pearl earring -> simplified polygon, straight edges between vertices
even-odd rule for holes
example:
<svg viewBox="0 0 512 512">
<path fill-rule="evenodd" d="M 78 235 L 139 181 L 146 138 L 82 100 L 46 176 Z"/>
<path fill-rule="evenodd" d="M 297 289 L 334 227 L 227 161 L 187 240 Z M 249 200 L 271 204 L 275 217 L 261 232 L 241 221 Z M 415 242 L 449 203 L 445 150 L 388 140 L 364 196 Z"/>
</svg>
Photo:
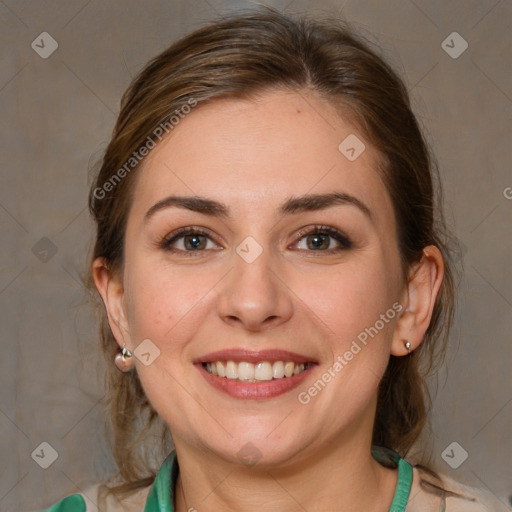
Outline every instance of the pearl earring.
<svg viewBox="0 0 512 512">
<path fill-rule="evenodd" d="M 131 370 L 134 366 L 134 362 L 132 358 L 132 353 L 128 350 L 124 344 L 121 352 L 116 355 L 114 359 L 114 364 L 119 370 L 123 372 L 127 372 Z"/>
<path fill-rule="evenodd" d="M 409 341 L 405 341 L 404 345 L 408 352 L 408 355 L 411 354 L 411 342 Z"/>
</svg>

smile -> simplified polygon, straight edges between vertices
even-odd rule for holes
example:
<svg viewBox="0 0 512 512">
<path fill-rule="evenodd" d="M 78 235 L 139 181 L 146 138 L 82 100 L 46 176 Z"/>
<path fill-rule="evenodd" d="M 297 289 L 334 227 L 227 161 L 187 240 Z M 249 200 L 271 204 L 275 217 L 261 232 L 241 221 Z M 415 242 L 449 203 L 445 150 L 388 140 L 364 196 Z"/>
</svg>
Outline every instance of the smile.
<svg viewBox="0 0 512 512">
<path fill-rule="evenodd" d="M 302 383 L 318 366 L 318 361 L 313 357 L 284 350 L 271 349 L 261 350 L 250 350 L 237 348 L 218 351 L 206 354 L 194 361 L 195 366 L 208 384 L 217 390 L 234 398 L 245 400 L 264 400 L 277 397 L 291 391 Z"/>
<path fill-rule="evenodd" d="M 301 374 L 313 364 L 311 363 L 295 363 L 292 361 L 276 361 L 272 362 L 266 361 L 262 361 L 255 364 L 251 362 L 243 361 L 237 362 L 230 360 L 226 361 L 214 361 L 201 363 L 208 373 L 219 377 L 246 382 L 253 382 L 269 381 L 287 378 Z"/>
</svg>

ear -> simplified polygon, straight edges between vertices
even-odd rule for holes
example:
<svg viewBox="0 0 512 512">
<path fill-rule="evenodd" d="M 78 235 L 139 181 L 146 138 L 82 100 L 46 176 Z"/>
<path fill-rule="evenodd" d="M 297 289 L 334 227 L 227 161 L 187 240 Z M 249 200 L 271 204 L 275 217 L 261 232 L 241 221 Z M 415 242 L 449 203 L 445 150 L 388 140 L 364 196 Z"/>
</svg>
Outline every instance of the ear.
<svg viewBox="0 0 512 512">
<path fill-rule="evenodd" d="M 128 325 L 126 318 L 125 302 L 124 297 L 124 290 L 121 276 L 117 273 L 112 272 L 108 266 L 104 258 L 96 258 L 92 265 L 92 273 L 96 287 L 103 301 L 107 314 L 110 327 L 117 342 L 120 347 L 126 344 L 127 348 L 131 348 Z"/>
<path fill-rule="evenodd" d="M 391 348 L 391 354 L 397 356 L 407 355 L 406 341 L 411 342 L 411 352 L 420 345 L 431 320 L 434 307 L 444 276 L 444 261 L 440 250 L 434 246 L 428 246 L 423 249 L 423 254 L 421 260 L 410 268 L 408 275 L 408 281 L 401 302 L 403 306 L 403 311 L 397 323 Z"/>
</svg>

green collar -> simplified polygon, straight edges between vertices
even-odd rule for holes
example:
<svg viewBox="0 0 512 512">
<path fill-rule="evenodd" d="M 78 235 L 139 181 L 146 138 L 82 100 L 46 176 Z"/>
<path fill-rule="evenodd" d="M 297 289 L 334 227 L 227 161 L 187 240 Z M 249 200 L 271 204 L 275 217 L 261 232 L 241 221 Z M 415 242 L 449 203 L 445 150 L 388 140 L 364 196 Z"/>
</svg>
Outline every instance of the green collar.
<svg viewBox="0 0 512 512">
<path fill-rule="evenodd" d="M 173 504 L 174 502 L 174 491 L 179 471 L 179 468 L 175 451 L 172 451 L 165 460 L 160 469 L 156 477 L 147 499 L 144 512 L 174 512 Z M 372 445 L 372 455 L 379 462 L 386 466 L 398 467 L 398 479 L 392 503 L 389 512 L 405 512 L 405 510 L 412 483 L 412 467 L 395 452 L 389 449 Z"/>
</svg>

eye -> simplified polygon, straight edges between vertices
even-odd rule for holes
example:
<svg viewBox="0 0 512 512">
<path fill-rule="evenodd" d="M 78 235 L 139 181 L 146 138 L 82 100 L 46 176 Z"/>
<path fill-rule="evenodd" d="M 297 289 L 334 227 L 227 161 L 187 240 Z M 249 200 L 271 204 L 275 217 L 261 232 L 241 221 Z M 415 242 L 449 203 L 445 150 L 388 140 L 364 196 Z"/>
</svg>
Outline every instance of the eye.
<svg viewBox="0 0 512 512">
<path fill-rule="evenodd" d="M 218 246 L 211 240 L 209 233 L 197 228 L 191 227 L 186 227 L 178 230 L 165 237 L 158 243 L 159 247 L 167 251 L 177 253 L 187 253 L 202 252 L 206 250 L 216 249 Z"/>
<path fill-rule="evenodd" d="M 354 245 L 348 237 L 336 229 L 329 226 L 314 226 L 300 231 L 299 234 L 299 240 L 297 243 L 297 248 L 301 250 L 307 250 L 317 252 L 336 252 L 349 249 Z"/>
<path fill-rule="evenodd" d="M 299 239 L 295 245 L 300 250 L 316 252 L 327 252 L 331 253 L 349 249 L 354 245 L 349 238 L 341 232 L 334 228 L 329 226 L 314 226 L 301 230 L 298 235 Z M 158 242 L 158 246 L 162 249 L 174 253 L 179 253 L 191 255 L 203 252 L 206 250 L 219 250 L 218 246 L 212 239 L 209 233 L 201 229 L 193 227 L 186 227 L 178 230 L 164 237 Z"/>
</svg>

